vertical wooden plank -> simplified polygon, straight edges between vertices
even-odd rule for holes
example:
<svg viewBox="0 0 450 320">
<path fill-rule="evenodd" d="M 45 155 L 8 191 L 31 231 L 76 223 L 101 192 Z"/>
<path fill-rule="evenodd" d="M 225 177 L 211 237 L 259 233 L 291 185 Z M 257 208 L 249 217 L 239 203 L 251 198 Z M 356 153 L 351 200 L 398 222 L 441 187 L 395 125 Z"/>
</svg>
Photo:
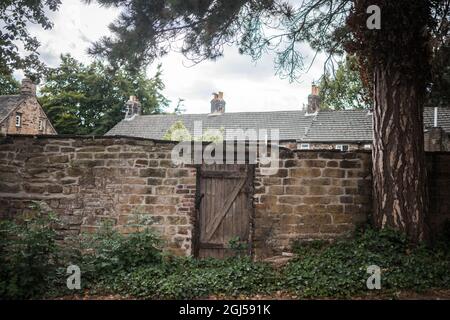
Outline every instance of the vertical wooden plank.
<svg viewBox="0 0 450 320">
<path fill-rule="evenodd" d="M 232 254 L 232 250 L 227 249 L 230 239 L 238 236 L 244 242 L 250 240 L 250 227 L 252 207 L 249 199 L 252 195 L 248 192 L 249 190 L 248 183 L 252 183 L 250 175 L 245 178 L 245 187 L 243 187 L 232 203 L 229 210 L 219 225 L 215 233 L 212 235 L 210 240 L 206 240 L 206 229 L 211 228 L 210 224 L 214 221 L 214 217 L 219 214 L 224 205 L 225 201 L 237 184 L 243 180 L 237 179 L 230 179 L 227 174 L 248 172 L 246 165 L 227 164 L 219 165 L 203 165 L 200 169 L 225 173 L 214 178 L 210 178 L 201 177 L 200 182 L 200 192 L 205 195 L 200 206 L 200 215 L 199 219 L 200 223 L 200 248 L 199 257 L 210 257 L 223 258 Z M 210 246 L 201 247 L 202 242 L 207 242 Z M 211 247 L 210 244 L 215 244 L 220 245 L 217 247 Z"/>
</svg>

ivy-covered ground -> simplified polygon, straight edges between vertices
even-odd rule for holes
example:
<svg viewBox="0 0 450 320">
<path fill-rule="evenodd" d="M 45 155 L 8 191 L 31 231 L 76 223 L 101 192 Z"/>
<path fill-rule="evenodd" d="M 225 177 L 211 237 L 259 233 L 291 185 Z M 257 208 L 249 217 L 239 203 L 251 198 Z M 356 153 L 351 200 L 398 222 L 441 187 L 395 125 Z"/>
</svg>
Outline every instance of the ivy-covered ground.
<svg viewBox="0 0 450 320">
<path fill-rule="evenodd" d="M 20 223 L 0 222 L 0 295 L 1 299 L 58 298 L 70 299 L 97 298 L 169 299 L 224 298 L 288 299 L 343 298 L 363 299 L 372 298 L 419 298 L 424 297 L 449 298 L 450 282 L 450 256 L 449 241 L 444 238 L 430 247 L 423 245 L 412 247 L 402 235 L 388 230 L 379 232 L 369 229 L 357 233 L 355 238 L 329 243 L 316 242 L 294 245 L 295 258 L 282 268 L 275 268 L 268 263 L 251 261 L 248 257 L 236 257 L 225 260 L 181 258 L 172 256 L 160 249 L 163 245 L 150 229 L 144 228 L 139 232 L 124 236 L 106 226 L 97 233 L 74 238 L 69 245 L 62 246 L 57 243 L 53 225 L 59 222 L 51 216 L 38 216 Z M 81 268 L 81 290 L 71 291 L 66 288 L 67 266 L 74 264 Z M 366 285 L 369 275 L 366 268 L 374 264 L 381 268 L 381 290 L 369 291 Z"/>
</svg>

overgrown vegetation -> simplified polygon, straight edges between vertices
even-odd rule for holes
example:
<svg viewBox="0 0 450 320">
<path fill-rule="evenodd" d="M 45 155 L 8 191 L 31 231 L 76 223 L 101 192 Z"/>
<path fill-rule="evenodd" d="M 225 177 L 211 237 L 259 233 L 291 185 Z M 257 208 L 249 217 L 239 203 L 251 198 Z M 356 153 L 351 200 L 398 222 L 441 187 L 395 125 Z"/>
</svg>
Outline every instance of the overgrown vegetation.
<svg viewBox="0 0 450 320">
<path fill-rule="evenodd" d="M 204 141 L 216 143 L 221 143 L 224 139 L 224 133 L 225 129 L 222 127 L 219 129 L 205 129 L 201 135 L 191 135 L 191 134 L 182 121 L 176 121 L 166 132 L 163 137 L 164 140 L 177 141 Z"/>
<path fill-rule="evenodd" d="M 366 280 L 370 276 L 367 272 L 367 266 L 376 265 L 381 268 L 381 286 L 383 292 L 391 292 L 404 289 L 419 291 L 431 288 L 450 288 L 450 276 L 448 272 L 450 268 L 450 256 L 448 248 L 438 244 L 435 249 L 427 248 L 424 244 L 417 247 L 411 247 L 405 237 L 391 230 L 376 231 L 369 229 L 357 234 L 354 240 L 343 240 L 332 244 L 320 243 L 313 243 L 309 245 L 295 245 L 295 251 L 298 257 L 283 270 L 285 289 L 306 297 L 324 296 L 345 297 L 367 293 Z"/>
<path fill-rule="evenodd" d="M 285 267 L 277 269 L 265 262 L 255 262 L 241 254 L 244 249 L 238 238 L 230 241 L 230 247 L 236 250 L 236 256 L 225 260 L 207 259 L 199 260 L 183 257 L 176 257 L 162 250 L 163 244 L 147 224 L 140 226 L 137 231 L 125 236 L 107 224 L 92 234 L 85 234 L 74 238 L 63 246 L 57 245 L 54 227 L 58 222 L 52 214 L 34 214 L 17 222 L 5 221 L 0 224 L 0 297 L 6 299 L 50 297 L 82 293 L 93 294 L 119 294 L 127 297 L 153 299 L 186 299 L 206 297 L 212 295 L 230 296 L 263 294 L 271 295 L 279 291 L 305 298 L 324 297 L 349 297 L 367 294 L 366 280 L 370 276 L 367 272 L 368 265 L 378 265 L 381 269 L 381 293 L 393 294 L 399 290 L 419 291 L 433 288 L 450 289 L 450 251 L 448 247 L 448 239 L 432 248 L 424 246 L 411 247 L 406 238 L 393 231 L 385 230 L 380 232 L 369 229 L 358 233 L 354 239 L 341 240 L 334 243 L 319 242 L 295 243 L 293 249 L 296 255 Z M 66 268 L 73 263 L 81 268 L 81 290 L 71 291 L 66 288 Z"/>
<path fill-rule="evenodd" d="M 41 295 L 46 291 L 48 283 L 52 282 L 56 274 L 56 267 L 58 260 L 57 254 L 56 233 L 52 227 L 57 221 L 53 215 L 43 215 L 40 211 L 35 208 L 31 208 L 32 210 L 29 217 L 24 217 L 20 222 L 4 221 L 0 221 L 0 297 L 7 298 L 29 298 Z"/>
</svg>

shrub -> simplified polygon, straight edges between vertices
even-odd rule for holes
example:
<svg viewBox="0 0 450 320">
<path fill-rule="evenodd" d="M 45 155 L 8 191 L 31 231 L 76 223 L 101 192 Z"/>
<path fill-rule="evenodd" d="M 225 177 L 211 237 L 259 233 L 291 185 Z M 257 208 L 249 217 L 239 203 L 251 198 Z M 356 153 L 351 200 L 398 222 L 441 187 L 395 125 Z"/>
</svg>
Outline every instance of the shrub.
<svg viewBox="0 0 450 320">
<path fill-rule="evenodd" d="M 225 260 L 208 259 L 198 260 L 187 258 L 178 258 L 167 260 L 157 266 L 143 267 L 136 269 L 130 273 L 123 275 L 119 290 L 121 293 L 130 294 L 137 297 L 148 298 L 179 299 L 186 299 L 206 297 L 210 295 L 232 295 L 266 293 L 273 291 L 277 278 L 277 274 L 273 268 L 265 263 L 252 262 L 249 258 L 242 258 L 238 257 Z"/>
<path fill-rule="evenodd" d="M 367 293 L 366 281 L 369 276 L 366 268 L 371 265 L 377 265 L 382 269 L 381 280 L 383 291 L 388 292 L 393 290 L 404 289 L 420 290 L 433 287 L 448 288 L 450 284 L 450 279 L 448 273 L 450 269 L 450 258 L 448 252 L 440 250 L 432 250 L 422 245 L 415 247 L 411 247 L 404 236 L 390 230 L 376 231 L 370 229 L 358 234 L 355 239 L 341 240 L 331 244 L 307 245 L 307 249 L 297 245 L 298 257 L 290 263 L 283 271 L 283 279 L 285 288 L 305 297 L 322 297 L 326 296 L 347 297 L 357 294 Z"/>
<path fill-rule="evenodd" d="M 58 260 L 57 252 L 56 235 L 53 227 L 57 220 L 52 213 L 47 214 L 43 214 L 38 203 L 32 205 L 32 213 L 30 217 L 23 217 L 18 221 L 0 221 L 0 297 L 7 299 L 17 299 L 37 297 L 42 295 L 48 288 L 49 284 L 56 273 L 56 268 Z"/>
<path fill-rule="evenodd" d="M 162 251 L 160 248 L 161 241 L 150 228 L 145 227 L 137 232 L 126 235 L 119 232 L 113 228 L 111 224 L 104 224 L 98 231 L 92 234 L 82 234 L 80 243 L 81 252 L 79 265 L 84 274 L 84 280 L 88 282 L 96 282 L 113 277 L 114 279 L 119 274 L 131 271 L 141 266 L 149 267 L 153 265 L 161 263 L 162 255 Z"/>
</svg>

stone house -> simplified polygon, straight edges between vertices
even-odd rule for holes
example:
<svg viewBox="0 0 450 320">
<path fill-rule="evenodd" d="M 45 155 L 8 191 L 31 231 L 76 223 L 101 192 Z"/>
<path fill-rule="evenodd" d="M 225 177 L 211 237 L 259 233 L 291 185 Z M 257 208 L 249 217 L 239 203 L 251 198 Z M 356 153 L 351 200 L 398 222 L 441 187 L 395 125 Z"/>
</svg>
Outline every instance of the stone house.
<svg viewBox="0 0 450 320">
<path fill-rule="evenodd" d="M 236 140 L 235 131 L 240 129 L 246 131 L 250 129 L 257 130 L 266 129 L 269 133 L 278 128 L 280 144 L 291 149 L 311 150 L 324 149 L 334 149 L 343 151 L 358 150 L 370 150 L 372 142 L 372 113 L 368 110 L 319 110 L 320 103 L 318 87 L 313 85 L 306 110 L 258 112 L 247 112 L 225 113 L 225 103 L 222 92 L 217 93 L 211 101 L 211 112 L 207 114 L 185 114 L 141 115 L 138 101 L 134 98 L 129 100 L 127 116 L 105 135 L 112 135 L 137 137 L 162 140 L 169 128 L 180 120 L 191 134 L 198 130 L 198 123 L 201 123 L 202 132 L 209 130 L 224 130 L 224 140 Z M 436 108 L 426 107 L 424 111 L 424 122 L 425 150 L 430 151 L 441 151 L 450 150 L 450 108 Z"/>
<path fill-rule="evenodd" d="M 0 96 L 0 134 L 45 135 L 56 135 L 57 133 L 38 101 L 36 97 L 36 87 L 30 79 L 26 78 L 22 80 L 22 83 L 19 95 L 8 95 Z"/>
</svg>

